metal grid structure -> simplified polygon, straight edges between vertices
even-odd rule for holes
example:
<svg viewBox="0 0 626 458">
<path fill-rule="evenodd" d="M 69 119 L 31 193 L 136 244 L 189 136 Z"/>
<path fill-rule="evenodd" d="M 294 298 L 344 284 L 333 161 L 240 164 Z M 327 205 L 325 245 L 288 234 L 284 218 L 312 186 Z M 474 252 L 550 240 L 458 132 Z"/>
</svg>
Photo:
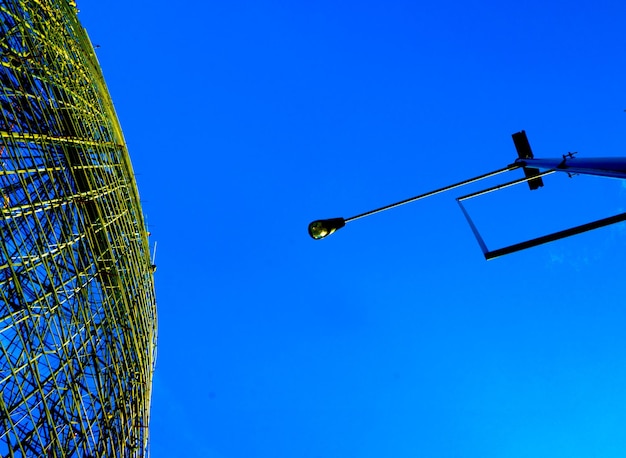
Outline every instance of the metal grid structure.
<svg viewBox="0 0 626 458">
<path fill-rule="evenodd" d="M 0 457 L 80 457 L 145 456 L 148 452 L 148 429 L 152 379 L 156 345 L 156 307 L 149 244 L 134 176 L 118 121 L 89 38 L 78 21 L 75 2 L 67 0 L 0 0 L 0 451 Z"/>
</svg>

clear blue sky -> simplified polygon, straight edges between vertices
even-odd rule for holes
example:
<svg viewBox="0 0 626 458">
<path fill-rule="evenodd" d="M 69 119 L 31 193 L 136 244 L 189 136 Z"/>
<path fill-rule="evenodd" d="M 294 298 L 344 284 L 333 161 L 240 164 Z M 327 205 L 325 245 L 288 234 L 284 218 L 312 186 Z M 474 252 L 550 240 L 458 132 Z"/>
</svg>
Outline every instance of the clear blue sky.
<svg viewBox="0 0 626 458">
<path fill-rule="evenodd" d="M 151 424 L 152 457 L 267 458 L 624 457 L 626 452 L 625 225 L 617 225 L 486 263 L 453 198 L 479 188 L 475 186 L 359 221 L 322 242 L 309 239 L 305 228 L 312 219 L 352 215 L 507 165 L 517 157 L 510 135 L 525 128 L 537 157 L 554 157 L 575 150 L 582 156 L 626 156 L 625 3 L 617 0 L 500 2 L 318 1 L 129 1 L 79 2 L 80 17 L 93 40 L 124 131 L 154 242 L 158 242 L 156 280 L 159 317 L 159 341 Z M 491 248 L 625 210 L 626 187 L 618 180 L 553 175 L 542 190 L 512 189 L 467 204 Z"/>
</svg>

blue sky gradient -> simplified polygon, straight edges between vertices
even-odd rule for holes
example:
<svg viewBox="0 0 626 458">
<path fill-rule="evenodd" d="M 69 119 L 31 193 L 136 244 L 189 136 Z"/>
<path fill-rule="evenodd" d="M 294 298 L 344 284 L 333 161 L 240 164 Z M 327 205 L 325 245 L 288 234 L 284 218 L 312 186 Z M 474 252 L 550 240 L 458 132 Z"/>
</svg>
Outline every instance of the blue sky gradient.
<svg viewBox="0 0 626 458">
<path fill-rule="evenodd" d="M 508 165 L 517 157 L 510 135 L 525 128 L 536 157 L 557 157 L 573 150 L 586 157 L 624 156 L 626 3 L 618 1 L 432 2 L 317 1 L 313 4 L 277 1 L 181 2 L 80 2 L 80 18 L 94 42 L 128 144 L 156 251 L 159 341 L 151 424 L 151 457 L 270 458 L 623 457 L 626 453 L 626 353 L 624 281 L 626 231 L 621 224 L 486 262 L 454 199 L 482 186 L 472 186 L 352 223 L 325 241 L 311 241 L 305 230 L 310 220 L 356 214 Z M 491 249 L 625 210 L 626 189 L 618 179 L 548 176 L 544 188 L 532 192 L 521 186 L 468 202 L 467 206 Z M 503 179 L 522 177 L 516 170 Z"/>
</svg>

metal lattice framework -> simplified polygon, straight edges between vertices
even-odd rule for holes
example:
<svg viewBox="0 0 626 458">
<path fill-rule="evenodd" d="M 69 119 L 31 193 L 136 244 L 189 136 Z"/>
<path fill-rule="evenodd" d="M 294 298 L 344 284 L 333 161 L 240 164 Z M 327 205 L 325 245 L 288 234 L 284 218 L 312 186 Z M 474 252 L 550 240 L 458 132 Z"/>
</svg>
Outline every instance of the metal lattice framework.
<svg viewBox="0 0 626 458">
<path fill-rule="evenodd" d="M 89 38 L 78 22 L 75 3 L 67 0 L 0 0 L 0 456 L 75 457 L 146 456 L 148 448 L 148 428 L 152 378 L 156 344 L 156 318 L 153 274 L 147 237 L 134 176 L 118 122 Z"/>
</svg>

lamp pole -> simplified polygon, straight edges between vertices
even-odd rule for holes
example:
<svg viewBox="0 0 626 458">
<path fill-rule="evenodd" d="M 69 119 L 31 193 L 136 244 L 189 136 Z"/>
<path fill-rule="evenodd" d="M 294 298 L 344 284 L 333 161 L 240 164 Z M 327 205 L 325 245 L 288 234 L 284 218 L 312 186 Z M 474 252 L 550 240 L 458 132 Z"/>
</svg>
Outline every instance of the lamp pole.
<svg viewBox="0 0 626 458">
<path fill-rule="evenodd" d="M 463 206 L 462 201 L 527 181 L 531 191 L 543 186 L 542 177 L 555 172 L 565 172 L 569 174 L 583 174 L 622 179 L 626 179 L 626 157 L 598 158 L 576 158 L 572 152 L 559 158 L 535 159 L 524 130 L 512 135 L 518 156 L 515 162 L 503 168 L 397 202 L 347 218 L 332 218 L 313 221 L 308 226 L 308 233 L 315 240 L 322 239 L 332 234 L 350 222 L 429 197 L 513 170 L 522 168 L 526 177 L 499 185 L 458 198 L 457 200 L 486 258 L 490 259 L 563 238 L 626 220 L 626 212 L 602 219 L 495 250 L 489 251 L 472 220 Z"/>
<path fill-rule="evenodd" d="M 308 229 L 309 235 L 314 239 L 318 240 L 327 237 L 350 222 L 410 203 L 466 185 L 498 175 L 502 173 L 522 167 L 521 164 L 514 163 L 500 169 L 435 190 L 422 194 L 394 203 L 354 216 L 345 219 L 340 217 L 313 221 L 309 224 Z"/>
</svg>

